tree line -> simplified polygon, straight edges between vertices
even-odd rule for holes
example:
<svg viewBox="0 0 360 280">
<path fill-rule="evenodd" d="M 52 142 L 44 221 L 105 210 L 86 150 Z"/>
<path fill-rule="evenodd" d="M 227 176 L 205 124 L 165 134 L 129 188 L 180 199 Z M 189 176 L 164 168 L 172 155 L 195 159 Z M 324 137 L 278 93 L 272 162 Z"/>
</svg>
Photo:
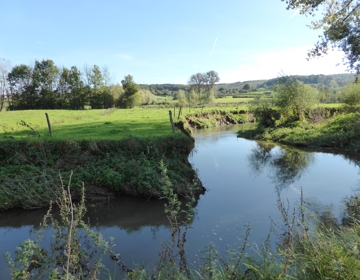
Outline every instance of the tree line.
<svg viewBox="0 0 360 280">
<path fill-rule="evenodd" d="M 86 105 L 94 109 L 98 109 L 115 107 L 126 108 L 133 107 L 143 103 L 154 101 L 155 99 L 147 90 L 140 91 L 139 87 L 134 81 L 132 76 L 128 75 L 121 81 L 122 85 L 110 83 L 111 78 L 107 66 L 100 68 L 97 64 L 92 67 L 85 66 L 82 72 L 75 65 L 70 68 L 63 67 L 59 67 L 50 59 L 40 61 L 36 60 L 33 66 L 23 64 L 17 65 L 10 69 L 10 62 L 3 59 L 0 62 L 0 112 L 4 107 L 5 100 L 7 100 L 9 110 L 44 109 L 73 109 L 75 110 L 84 109 Z"/>
</svg>

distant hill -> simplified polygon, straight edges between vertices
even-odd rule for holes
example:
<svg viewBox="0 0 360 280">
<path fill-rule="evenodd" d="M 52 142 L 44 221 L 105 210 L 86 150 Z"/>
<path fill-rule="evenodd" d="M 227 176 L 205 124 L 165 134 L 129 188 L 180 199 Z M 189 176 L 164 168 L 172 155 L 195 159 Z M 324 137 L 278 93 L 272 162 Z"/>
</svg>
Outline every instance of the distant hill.
<svg viewBox="0 0 360 280">
<path fill-rule="evenodd" d="M 303 75 L 305 76 L 297 75 L 290 75 L 297 79 L 306 84 L 314 85 L 323 84 L 331 88 L 341 87 L 355 80 L 355 75 L 350 73 L 343 73 L 345 74 L 319 75 Z M 220 83 L 216 85 L 218 92 L 224 93 L 233 92 L 237 92 L 243 89 L 243 88 L 247 83 L 251 88 L 252 90 L 261 89 L 270 89 L 276 84 L 277 84 L 280 78 L 275 78 L 267 80 L 255 80 L 239 82 L 231 83 Z M 186 91 L 188 89 L 188 85 L 182 84 L 140 84 L 140 88 L 150 90 L 153 94 L 158 95 L 173 95 L 180 90 Z"/>
</svg>

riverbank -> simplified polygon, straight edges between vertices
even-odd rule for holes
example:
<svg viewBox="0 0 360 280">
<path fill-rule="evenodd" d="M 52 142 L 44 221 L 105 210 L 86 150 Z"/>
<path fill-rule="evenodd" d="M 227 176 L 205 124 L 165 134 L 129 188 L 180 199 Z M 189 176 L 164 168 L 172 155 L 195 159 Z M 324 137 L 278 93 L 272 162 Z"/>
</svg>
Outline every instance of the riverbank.
<svg viewBox="0 0 360 280">
<path fill-rule="evenodd" d="M 190 135 L 193 133 L 193 130 L 198 129 L 210 128 L 218 126 L 228 125 L 235 124 L 241 124 L 251 122 L 253 121 L 253 115 L 246 110 L 242 109 L 223 110 L 211 109 L 212 110 L 198 111 L 199 112 L 185 114 L 181 119 L 176 122 L 176 126 L 182 131 Z"/>
<path fill-rule="evenodd" d="M 123 194 L 143 196 L 151 198 L 158 198 L 162 196 L 162 190 L 163 186 L 160 162 L 165 164 L 174 192 L 182 196 L 192 193 L 199 194 L 205 192 L 187 158 L 192 149 L 194 144 L 192 139 L 180 133 L 176 133 L 170 136 L 142 139 L 134 137 L 115 141 L 108 140 L 88 141 L 51 141 L 47 140 L 13 141 L 2 142 L 0 148 L 0 211 L 16 207 L 29 208 L 35 208 L 47 206 L 49 202 L 57 197 L 60 184 L 60 175 L 64 185 L 68 185 L 71 172 L 71 187 L 75 197 L 79 196 L 79 191 L 84 183 L 87 199 L 106 199 L 115 194 Z"/>
<path fill-rule="evenodd" d="M 360 129 L 360 112 L 354 112 L 352 113 L 340 113 L 319 122 L 313 122 L 310 120 L 291 122 L 285 124 L 281 126 L 273 127 L 265 127 L 260 124 L 247 124 L 241 127 L 238 133 L 238 136 L 243 138 L 250 139 L 270 141 L 283 144 L 301 147 L 321 147 L 340 149 L 345 151 L 358 152 L 360 151 L 360 137 L 359 133 Z"/>
</svg>

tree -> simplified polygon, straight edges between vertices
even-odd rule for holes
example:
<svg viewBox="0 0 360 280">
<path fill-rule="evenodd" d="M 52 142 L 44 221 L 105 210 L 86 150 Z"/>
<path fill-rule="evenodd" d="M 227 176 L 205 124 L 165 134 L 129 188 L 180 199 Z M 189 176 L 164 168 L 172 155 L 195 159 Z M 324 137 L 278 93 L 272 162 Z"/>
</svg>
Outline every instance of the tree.
<svg viewBox="0 0 360 280">
<path fill-rule="evenodd" d="M 248 83 L 243 86 L 243 90 L 250 92 L 251 90 L 251 85 Z"/>
<path fill-rule="evenodd" d="M 130 75 L 126 75 L 122 81 L 121 81 L 124 92 L 124 95 L 121 96 L 119 102 L 120 106 L 124 108 L 131 108 L 140 105 L 142 101 L 142 97 L 139 91 L 140 87 L 133 81 L 133 77 Z"/>
<path fill-rule="evenodd" d="M 8 74 L 9 90 L 10 88 L 11 97 L 9 100 L 9 107 L 11 110 L 16 109 L 21 109 L 19 110 L 28 109 L 36 109 L 38 101 L 38 97 L 34 89 L 32 81 L 32 75 L 33 69 L 29 66 L 22 64 L 14 67 L 12 69 Z"/>
<path fill-rule="evenodd" d="M 183 106 L 187 104 L 187 101 L 186 94 L 183 90 L 179 90 L 176 95 L 175 97 L 175 101 L 176 99 L 179 106 Z"/>
<path fill-rule="evenodd" d="M 348 84 L 348 85 L 341 89 L 342 97 L 342 101 L 347 104 L 351 106 L 358 105 L 360 104 L 360 84 L 358 83 L 351 83 L 353 84 Z"/>
<path fill-rule="evenodd" d="M 84 109 L 85 104 L 86 92 L 85 94 L 84 84 L 81 78 L 82 74 L 79 69 L 75 66 L 72 66 L 69 73 L 69 83 L 71 90 L 71 94 L 69 98 L 69 105 L 70 109 Z"/>
<path fill-rule="evenodd" d="M 318 91 L 314 88 L 299 81 L 293 78 L 289 77 L 282 77 L 280 84 L 276 85 L 275 90 L 277 93 L 276 97 L 275 105 L 279 107 L 284 115 L 288 117 L 294 117 L 298 120 L 302 120 L 306 112 L 310 110 L 315 103 L 318 96 Z"/>
<path fill-rule="evenodd" d="M 0 111 L 2 111 L 4 107 L 5 101 L 5 99 L 10 97 L 9 94 L 9 92 L 7 80 L 7 76 L 10 69 L 10 61 L 0 58 Z"/>
<path fill-rule="evenodd" d="M 276 121 L 280 119 L 280 115 L 278 111 L 274 108 L 275 106 L 275 101 L 273 97 L 268 98 L 264 96 L 260 96 L 258 97 L 257 97 L 251 102 L 249 107 L 251 112 L 253 113 L 256 120 L 258 122 L 266 127 L 270 127 L 275 125 Z"/>
<path fill-rule="evenodd" d="M 218 73 L 212 70 L 205 73 L 198 73 L 191 75 L 189 80 L 188 83 L 190 86 L 190 91 L 195 91 L 198 95 L 198 100 L 203 103 L 212 101 L 214 97 L 213 89 L 215 84 L 216 83 L 220 81 L 220 79 Z"/>
<path fill-rule="evenodd" d="M 297 9 L 301 14 L 308 15 L 314 15 L 317 11 L 321 10 L 323 14 L 320 20 L 314 21 L 310 24 L 310 28 L 317 30 L 323 30 L 323 35 L 319 36 L 319 40 L 308 54 L 309 58 L 317 57 L 327 53 L 328 49 L 332 47 L 336 47 L 342 50 L 345 54 L 346 60 L 349 70 L 355 70 L 358 75 L 360 72 L 360 25 L 359 16 L 360 0 L 281 0 L 286 2 L 287 5 L 287 9 Z"/>
<path fill-rule="evenodd" d="M 33 89 L 35 90 L 35 94 L 39 96 L 39 104 L 36 105 L 37 108 L 52 109 L 56 108 L 56 96 L 54 92 L 57 88 L 59 69 L 52 60 L 43 60 L 40 62 L 35 60 L 35 65 L 33 69 L 32 75 L 32 79 Z"/>
<path fill-rule="evenodd" d="M 204 74 L 200 73 L 196 73 L 196 74 L 191 75 L 189 80 L 188 83 L 189 85 L 190 83 L 190 89 L 195 91 L 200 97 L 201 93 L 201 92 L 205 83 L 205 79 Z"/>
<path fill-rule="evenodd" d="M 205 83 L 207 86 L 209 91 L 213 90 L 214 84 L 220 81 L 220 79 L 218 73 L 213 70 L 206 72 L 204 79 L 205 79 Z"/>
</svg>

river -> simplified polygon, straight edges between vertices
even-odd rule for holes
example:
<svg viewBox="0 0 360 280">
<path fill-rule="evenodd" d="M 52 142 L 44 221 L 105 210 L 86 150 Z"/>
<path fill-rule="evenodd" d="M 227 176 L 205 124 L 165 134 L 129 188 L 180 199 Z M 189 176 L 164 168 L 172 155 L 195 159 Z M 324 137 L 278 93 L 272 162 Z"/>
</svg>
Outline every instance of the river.
<svg viewBox="0 0 360 280">
<path fill-rule="evenodd" d="M 191 267 L 196 267 L 201 261 L 205 248 L 211 243 L 215 244 L 217 250 L 225 257 L 227 250 L 241 245 L 240 240 L 244 232 L 244 225 L 251 224 L 251 241 L 260 245 L 264 242 L 270 230 L 270 220 L 280 224 L 281 217 L 277 207 L 277 194 L 280 193 L 282 201 L 289 202 L 291 211 L 299 203 L 301 191 L 308 210 L 318 214 L 329 213 L 338 220 L 342 218 L 344 197 L 352 195 L 360 186 L 359 179 L 359 156 L 343 154 L 334 154 L 327 150 L 302 150 L 274 145 L 270 143 L 246 140 L 236 137 L 236 127 L 225 127 L 208 130 L 200 130 L 194 134 L 196 146 L 189 159 L 207 190 L 197 201 L 194 218 L 188 231 L 185 247 Z M 129 267 L 133 267 L 135 263 L 149 267 L 155 264 L 164 241 L 170 241 L 169 223 L 164 212 L 163 200 L 150 200 L 133 197 L 122 197 L 99 204 L 89 204 L 87 217 L 94 228 L 98 228 L 105 238 L 113 237 L 116 245 L 113 250 L 120 253 L 122 259 Z M 31 232 L 38 227 L 46 210 L 36 210 L 32 211 L 12 210 L 0 214 L 0 256 L 9 251 L 14 258 L 14 250 L 24 240 L 32 237 Z M 5 258 L 0 258 L 0 279 L 10 279 Z M 45 237 L 45 242 L 52 238 L 49 230 Z M 113 271 L 115 265 L 108 262 L 109 270 Z M 271 244 L 277 244 L 274 236 Z"/>
</svg>

